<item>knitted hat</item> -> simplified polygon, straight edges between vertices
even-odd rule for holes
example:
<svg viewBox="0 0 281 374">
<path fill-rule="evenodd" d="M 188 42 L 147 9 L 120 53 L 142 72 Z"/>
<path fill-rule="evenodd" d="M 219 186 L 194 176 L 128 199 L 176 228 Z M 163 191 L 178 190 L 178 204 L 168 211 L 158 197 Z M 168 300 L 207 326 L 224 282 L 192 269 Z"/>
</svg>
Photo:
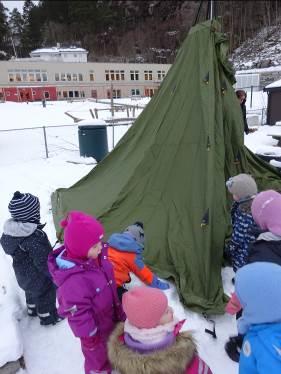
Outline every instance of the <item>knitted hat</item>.
<svg viewBox="0 0 281 374">
<path fill-rule="evenodd" d="M 18 191 L 16 191 L 13 196 L 13 197 L 9 203 L 8 208 L 11 215 L 14 220 L 23 222 L 40 223 L 40 206 L 39 199 L 35 196 L 29 193 L 21 193 Z"/>
<path fill-rule="evenodd" d="M 124 232 L 130 234 L 143 248 L 145 240 L 143 227 L 143 223 L 138 221 L 133 224 L 127 227 Z"/>
<path fill-rule="evenodd" d="M 236 195 L 239 199 L 240 200 L 250 198 L 257 194 L 257 186 L 255 181 L 252 176 L 251 176 L 247 174 L 239 174 L 235 176 L 230 178 L 226 183 L 226 185 L 229 191 L 232 195 Z"/>
<path fill-rule="evenodd" d="M 138 328 L 147 328 L 147 329 L 155 327 L 158 325 L 161 318 L 167 310 L 168 305 L 168 301 L 166 295 L 160 290 L 155 288 L 151 288 L 146 286 L 139 286 L 131 289 L 123 295 L 122 302 L 123 308 L 127 316 L 129 323 Z"/>
<path fill-rule="evenodd" d="M 273 190 L 268 190 L 260 193 L 254 198 L 251 208 L 252 214 L 255 221 L 260 227 L 263 230 L 267 230 L 273 233 L 273 234 L 281 236 L 281 194 Z"/>
<path fill-rule="evenodd" d="M 78 211 L 71 211 L 68 215 L 66 219 L 59 222 L 64 229 L 64 242 L 68 257 L 74 258 L 83 259 L 87 257 L 90 248 L 99 242 L 103 238 L 104 232 L 103 227 L 100 222 L 93 217 L 82 212 Z"/>
</svg>

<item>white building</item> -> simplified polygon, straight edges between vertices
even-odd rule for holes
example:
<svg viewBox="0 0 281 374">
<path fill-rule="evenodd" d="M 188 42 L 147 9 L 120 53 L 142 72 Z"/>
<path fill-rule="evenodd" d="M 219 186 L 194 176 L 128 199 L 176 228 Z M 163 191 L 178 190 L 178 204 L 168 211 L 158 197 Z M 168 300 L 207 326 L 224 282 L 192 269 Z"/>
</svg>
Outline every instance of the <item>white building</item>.
<svg viewBox="0 0 281 374">
<path fill-rule="evenodd" d="M 87 62 L 87 57 L 88 51 L 82 48 L 78 48 L 74 46 L 67 48 L 63 48 L 58 45 L 57 47 L 47 48 L 36 49 L 30 53 L 31 60 L 38 61 L 38 60 L 52 62 Z"/>
</svg>

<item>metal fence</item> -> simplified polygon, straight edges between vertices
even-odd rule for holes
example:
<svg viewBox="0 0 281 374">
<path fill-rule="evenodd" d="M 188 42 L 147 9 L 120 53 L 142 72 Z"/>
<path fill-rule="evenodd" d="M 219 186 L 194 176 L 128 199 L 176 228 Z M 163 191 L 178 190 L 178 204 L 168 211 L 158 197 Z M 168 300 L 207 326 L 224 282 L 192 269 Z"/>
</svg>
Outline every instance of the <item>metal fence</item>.
<svg viewBox="0 0 281 374">
<path fill-rule="evenodd" d="M 16 128 L 10 129 L 0 130 L 1 136 L 0 159 L 0 163 L 5 160 L 8 161 L 31 160 L 43 158 L 51 158 L 58 155 L 63 151 L 69 154 L 79 151 L 78 131 L 79 123 L 66 125 L 43 126 L 29 127 L 14 129 Z M 106 124 L 109 150 L 112 150 L 126 132 L 133 122 L 126 118 L 119 122 L 115 119 L 111 120 L 107 120 Z"/>
</svg>

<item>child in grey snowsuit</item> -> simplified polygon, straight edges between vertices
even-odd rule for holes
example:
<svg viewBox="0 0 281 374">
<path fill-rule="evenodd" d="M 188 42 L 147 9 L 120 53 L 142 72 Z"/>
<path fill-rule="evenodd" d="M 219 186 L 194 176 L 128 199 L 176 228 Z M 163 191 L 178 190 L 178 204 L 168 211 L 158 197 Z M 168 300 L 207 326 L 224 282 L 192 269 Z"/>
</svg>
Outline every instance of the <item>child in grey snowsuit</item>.
<svg viewBox="0 0 281 374">
<path fill-rule="evenodd" d="M 11 256 L 13 260 L 13 266 L 17 281 L 19 285 L 25 292 L 28 315 L 40 317 L 40 325 L 46 325 L 55 324 L 61 320 L 57 313 L 56 306 L 56 290 L 48 270 L 47 263 L 48 255 L 52 251 L 52 247 L 45 232 L 43 230 L 44 225 L 40 224 L 40 206 L 39 199 L 34 195 L 27 193 L 21 193 L 17 191 L 10 202 L 8 208 L 12 218 L 9 219 L 4 223 L 3 234 L 0 241 L 5 253 Z"/>
<path fill-rule="evenodd" d="M 253 199 L 257 193 L 257 186 L 255 181 L 249 174 L 239 174 L 229 179 L 226 183 L 227 188 L 232 195 L 234 200 L 231 211 L 232 231 L 232 235 L 230 240 L 225 249 L 225 254 L 231 259 L 233 270 L 236 271 L 247 263 L 249 252 L 249 247 L 250 243 L 254 242 L 259 233 L 259 230 L 253 219 L 251 211 L 251 206 Z"/>
</svg>

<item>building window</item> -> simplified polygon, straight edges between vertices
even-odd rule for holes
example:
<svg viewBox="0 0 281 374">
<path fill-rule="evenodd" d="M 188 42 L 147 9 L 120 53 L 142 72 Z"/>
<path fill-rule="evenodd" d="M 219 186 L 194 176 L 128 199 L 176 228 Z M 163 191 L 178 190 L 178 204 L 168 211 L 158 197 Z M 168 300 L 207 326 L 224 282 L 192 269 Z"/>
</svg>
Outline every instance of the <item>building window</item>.
<svg viewBox="0 0 281 374">
<path fill-rule="evenodd" d="M 75 98 L 79 98 L 79 91 L 74 91 L 74 94 Z"/>
<path fill-rule="evenodd" d="M 152 80 L 152 71 L 144 71 L 144 79 L 147 80 Z"/>
<path fill-rule="evenodd" d="M 105 72 L 105 76 L 107 81 L 112 80 L 110 81 L 119 80 L 125 80 L 125 77 L 124 70 L 118 71 L 120 70 L 106 70 Z"/>
<path fill-rule="evenodd" d="M 77 74 L 75 73 L 72 74 L 72 79 L 73 81 L 77 81 L 78 79 Z"/>
<path fill-rule="evenodd" d="M 150 97 L 152 97 L 157 91 L 157 89 L 155 88 L 145 88 L 145 96 Z"/>
<path fill-rule="evenodd" d="M 21 74 L 20 73 L 16 73 L 16 80 L 17 82 L 21 81 Z"/>
<path fill-rule="evenodd" d="M 58 91 L 57 93 L 57 97 L 61 97 L 61 91 Z"/>
<path fill-rule="evenodd" d="M 55 73 L 55 81 L 59 81 L 60 80 L 59 73 Z"/>
<path fill-rule="evenodd" d="M 69 91 L 68 94 L 69 92 L 69 97 L 72 98 L 74 97 L 73 92 L 74 91 Z"/>
<path fill-rule="evenodd" d="M 66 75 L 67 77 L 67 81 L 71 81 L 71 73 L 67 73 Z"/>
<path fill-rule="evenodd" d="M 28 80 L 27 75 L 27 73 L 22 73 L 22 79 L 23 81 L 27 81 Z"/>
<path fill-rule="evenodd" d="M 65 73 L 61 73 L 61 81 L 65 81 L 66 80 Z"/>
<path fill-rule="evenodd" d="M 40 73 L 36 73 L 36 81 L 41 81 L 41 74 Z"/>
<path fill-rule="evenodd" d="M 67 91 L 63 91 L 63 98 L 67 98 L 68 96 Z"/>
<path fill-rule="evenodd" d="M 163 71 L 157 71 L 157 74 L 158 80 L 163 80 L 166 74 L 165 71 L 161 70 Z"/>
<path fill-rule="evenodd" d="M 85 96 L 85 92 L 84 91 L 80 91 L 80 96 L 84 98 Z"/>
<path fill-rule="evenodd" d="M 32 91 L 32 95 L 35 96 L 36 94 L 36 92 L 34 91 Z"/>
<path fill-rule="evenodd" d="M 83 76 L 80 72 L 78 75 L 79 79 L 79 81 L 83 81 Z"/>
<path fill-rule="evenodd" d="M 10 73 L 8 74 L 9 78 L 9 82 L 13 82 L 14 80 L 14 74 Z"/>
<path fill-rule="evenodd" d="M 49 99 L 50 97 L 49 92 L 47 91 L 45 91 L 44 94 L 45 99 Z"/>
<path fill-rule="evenodd" d="M 112 93 L 113 98 L 117 99 L 115 98 L 121 98 L 121 90 L 119 89 L 115 90 L 115 88 Z"/>
<path fill-rule="evenodd" d="M 131 80 L 139 80 L 139 71 L 135 71 L 131 70 L 130 73 Z"/>
<path fill-rule="evenodd" d="M 91 97 L 97 99 L 97 90 L 91 90 Z"/>
<path fill-rule="evenodd" d="M 29 81 L 34 81 L 35 80 L 34 75 L 33 73 L 29 73 Z"/>
<path fill-rule="evenodd" d="M 138 89 L 132 89 L 131 92 L 131 96 L 140 96 L 140 90 Z"/>
<path fill-rule="evenodd" d="M 94 73 L 90 73 L 90 81 L 94 81 Z"/>
</svg>

